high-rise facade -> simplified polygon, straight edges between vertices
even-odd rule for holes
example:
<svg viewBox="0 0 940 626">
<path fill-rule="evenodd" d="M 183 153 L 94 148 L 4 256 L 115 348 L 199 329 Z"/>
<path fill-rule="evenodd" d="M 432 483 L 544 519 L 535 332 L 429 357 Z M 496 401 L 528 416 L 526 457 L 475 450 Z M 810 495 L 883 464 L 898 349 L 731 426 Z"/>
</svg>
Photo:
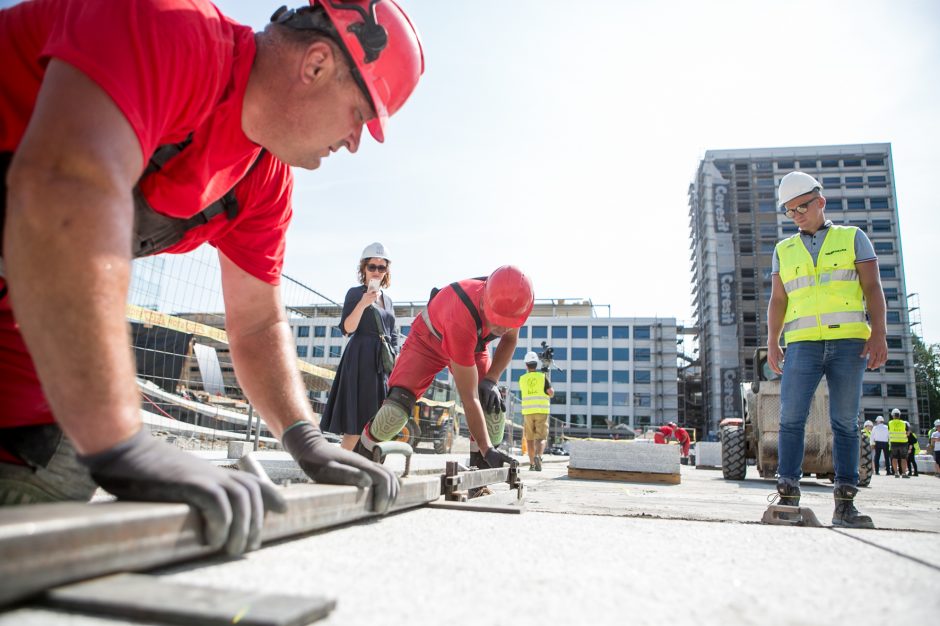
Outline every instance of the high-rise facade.
<svg viewBox="0 0 940 626">
<path fill-rule="evenodd" d="M 861 413 L 865 419 L 887 414 L 895 406 L 916 426 L 918 421 L 915 376 L 892 159 L 890 143 L 707 151 L 689 188 L 692 290 L 692 306 L 696 326 L 700 329 L 699 344 L 706 423 L 713 433 L 723 418 L 742 417 L 740 381 L 753 379 L 755 349 L 767 344 L 766 312 L 771 290 L 771 258 L 776 242 L 796 232 L 792 221 L 776 208 L 776 190 L 782 177 L 793 170 L 808 172 L 821 182 L 827 202 L 825 215 L 836 224 L 856 226 L 864 230 L 874 245 L 887 304 L 888 361 L 882 369 L 865 372 Z"/>
</svg>

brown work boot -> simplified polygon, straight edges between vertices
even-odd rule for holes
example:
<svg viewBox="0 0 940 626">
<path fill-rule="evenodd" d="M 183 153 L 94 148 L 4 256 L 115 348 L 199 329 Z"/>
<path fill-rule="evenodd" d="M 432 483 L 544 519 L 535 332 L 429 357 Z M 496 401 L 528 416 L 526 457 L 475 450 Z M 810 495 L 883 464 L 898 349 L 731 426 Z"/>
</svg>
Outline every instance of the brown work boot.
<svg viewBox="0 0 940 626">
<path fill-rule="evenodd" d="M 832 521 L 833 526 L 849 528 L 875 528 L 871 517 L 866 515 L 861 515 L 854 505 L 854 498 L 858 492 L 857 488 L 847 485 L 838 485 L 834 490 L 835 508 Z"/>
</svg>

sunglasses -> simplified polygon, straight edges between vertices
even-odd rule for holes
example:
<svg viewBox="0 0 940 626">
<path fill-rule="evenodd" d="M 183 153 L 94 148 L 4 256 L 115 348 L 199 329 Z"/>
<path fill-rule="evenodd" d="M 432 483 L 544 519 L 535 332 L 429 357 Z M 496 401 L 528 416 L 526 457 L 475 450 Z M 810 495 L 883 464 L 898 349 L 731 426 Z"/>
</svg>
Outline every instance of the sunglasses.
<svg viewBox="0 0 940 626">
<path fill-rule="evenodd" d="M 387 271 L 387 265 L 366 264 L 366 269 L 371 272 L 383 272 L 383 273 Z"/>
<path fill-rule="evenodd" d="M 785 214 L 787 218 L 793 218 L 798 211 L 801 214 L 805 214 L 808 210 L 810 204 L 816 200 L 820 196 L 815 196 L 806 202 L 790 209 L 785 209 Z"/>
</svg>

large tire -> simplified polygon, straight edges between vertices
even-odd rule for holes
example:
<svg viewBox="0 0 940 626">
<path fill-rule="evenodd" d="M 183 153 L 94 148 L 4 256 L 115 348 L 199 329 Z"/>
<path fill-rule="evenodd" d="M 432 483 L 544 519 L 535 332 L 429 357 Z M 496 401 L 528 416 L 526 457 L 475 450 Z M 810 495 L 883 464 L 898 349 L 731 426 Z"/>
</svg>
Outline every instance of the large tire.
<svg viewBox="0 0 940 626">
<path fill-rule="evenodd" d="M 871 441 L 868 436 L 860 435 L 859 460 L 859 479 L 858 486 L 863 487 L 869 487 L 874 471 L 873 451 Z"/>
<path fill-rule="evenodd" d="M 745 430 L 742 426 L 729 425 L 721 428 L 722 458 L 722 469 L 723 477 L 727 480 L 744 480 L 747 468 Z"/>
<path fill-rule="evenodd" d="M 434 441 L 434 450 L 436 454 L 446 454 L 450 453 L 453 445 L 454 436 L 452 428 L 446 427 L 444 430 L 444 434 L 441 439 Z"/>
</svg>

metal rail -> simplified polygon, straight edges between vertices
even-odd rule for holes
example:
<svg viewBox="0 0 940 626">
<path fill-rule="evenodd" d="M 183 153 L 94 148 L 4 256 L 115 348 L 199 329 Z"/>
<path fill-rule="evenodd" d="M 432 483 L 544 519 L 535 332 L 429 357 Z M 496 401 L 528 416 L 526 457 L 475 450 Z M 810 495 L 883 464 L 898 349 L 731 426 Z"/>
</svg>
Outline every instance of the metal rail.
<svg viewBox="0 0 940 626">
<path fill-rule="evenodd" d="M 0 516 L 0 607 L 55 586 L 116 572 L 139 571 L 212 554 L 202 541 L 202 520 L 197 511 L 184 504 L 110 502 L 96 504 L 60 503 L 1 508 Z M 301 484 L 284 487 L 282 491 L 288 506 L 286 513 L 266 515 L 262 536 L 264 543 L 376 516 L 369 508 L 372 490 L 321 484 Z M 445 475 L 403 477 L 400 492 L 392 512 L 426 505 L 454 488 L 445 486 Z M 464 487 L 488 480 L 490 484 L 507 481 L 513 471 L 506 469 L 463 472 L 449 478 Z M 459 476 L 474 474 L 473 478 L 463 479 Z"/>
</svg>

